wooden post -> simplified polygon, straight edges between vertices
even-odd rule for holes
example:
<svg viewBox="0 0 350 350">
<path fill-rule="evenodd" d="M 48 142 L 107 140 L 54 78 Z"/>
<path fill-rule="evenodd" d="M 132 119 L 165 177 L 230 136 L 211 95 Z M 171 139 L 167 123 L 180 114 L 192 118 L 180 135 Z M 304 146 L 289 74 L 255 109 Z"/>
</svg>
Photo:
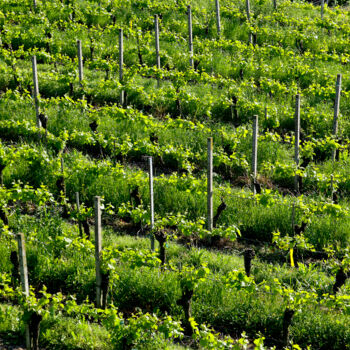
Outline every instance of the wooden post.
<svg viewBox="0 0 350 350">
<path fill-rule="evenodd" d="M 275 11 L 277 8 L 277 0 L 273 0 L 273 4 Z"/>
<path fill-rule="evenodd" d="M 252 187 L 254 196 L 256 194 L 256 190 L 255 186 L 257 175 L 257 161 L 258 141 L 258 117 L 256 114 L 254 117 L 253 125 L 253 129 L 252 148 L 252 174 L 253 185 Z"/>
<path fill-rule="evenodd" d="M 321 0 L 321 19 L 323 19 L 324 15 L 324 0 Z"/>
<path fill-rule="evenodd" d="M 95 215 L 95 256 L 96 278 L 96 307 L 101 308 L 102 304 L 101 281 L 102 283 L 101 266 L 101 261 L 102 239 L 101 216 L 100 197 L 96 195 L 94 199 Z"/>
<path fill-rule="evenodd" d="M 190 67 L 192 68 L 194 67 L 193 54 L 193 43 L 192 24 L 192 14 L 191 7 L 189 4 L 187 8 L 188 10 L 188 25 L 189 43 L 189 48 L 190 60 L 189 58 Z"/>
<path fill-rule="evenodd" d="M 33 76 L 34 92 L 34 96 L 36 115 L 37 127 L 40 128 L 41 126 L 41 122 L 39 116 L 40 113 L 39 108 L 39 88 L 38 81 L 37 66 L 37 62 L 35 54 L 32 58 L 32 68 Z"/>
<path fill-rule="evenodd" d="M 22 290 L 27 298 L 29 295 L 29 288 L 28 275 L 27 262 L 26 255 L 25 242 L 23 233 L 18 233 L 16 236 L 18 244 L 19 265 L 20 269 L 20 273 Z M 27 323 L 26 328 L 26 335 L 25 333 L 26 341 L 26 346 L 27 350 L 31 350 L 31 342 L 29 329 L 29 325 Z"/>
<path fill-rule="evenodd" d="M 82 49 L 82 45 L 81 40 L 77 40 L 77 44 L 78 62 L 79 76 L 79 80 L 80 86 L 82 86 L 83 76 L 83 64 Z"/>
<path fill-rule="evenodd" d="M 75 193 L 76 199 L 76 206 L 78 214 L 79 217 L 80 211 L 80 205 L 79 192 L 77 192 Z M 82 225 L 80 220 L 78 217 L 78 224 L 80 237 L 84 236 L 83 235 L 82 232 Z"/>
<path fill-rule="evenodd" d="M 159 38 L 159 26 L 158 15 L 156 15 L 154 16 L 155 22 L 155 39 L 156 57 L 156 65 L 159 70 L 161 68 L 160 61 L 160 55 Z"/>
<path fill-rule="evenodd" d="M 155 244 L 153 232 L 152 233 L 154 226 L 154 200 L 153 181 L 153 161 L 152 157 L 148 157 L 149 169 L 149 181 L 150 201 L 150 224 L 151 232 L 150 236 L 151 244 L 151 249 L 153 252 L 155 248 Z"/>
<path fill-rule="evenodd" d="M 207 160 L 208 164 L 207 171 L 207 229 L 212 232 L 213 226 L 213 138 L 209 137 L 207 141 Z"/>
<path fill-rule="evenodd" d="M 298 170 L 299 164 L 299 153 L 300 133 L 300 96 L 298 93 L 296 96 L 295 121 L 295 161 L 296 167 Z M 299 175 L 295 173 L 295 184 L 294 182 L 295 191 L 298 192 L 299 190 Z"/>
<path fill-rule="evenodd" d="M 160 55 L 159 38 L 159 26 L 158 15 L 156 15 L 154 16 L 155 22 L 155 40 L 156 58 L 156 63 L 157 69 L 159 69 L 161 68 L 160 59 Z M 160 85 L 160 81 L 158 78 L 157 83 L 158 88 Z"/>
<path fill-rule="evenodd" d="M 24 295 L 29 296 L 29 290 L 28 275 L 27 264 L 26 255 L 25 242 L 23 233 L 19 233 L 17 234 L 18 248 L 19 259 L 20 271 L 21 279 L 22 291 L 26 294 Z"/>
<path fill-rule="evenodd" d="M 123 53 L 124 49 L 123 42 L 123 29 L 119 29 L 119 81 L 122 85 L 123 81 L 123 72 L 124 58 Z M 121 90 L 120 95 L 120 105 L 123 106 L 125 101 L 124 100 L 124 90 Z"/>
<path fill-rule="evenodd" d="M 219 0 L 215 0 L 216 8 L 216 12 L 217 28 L 217 32 L 219 38 L 221 34 L 221 26 L 220 11 L 220 7 Z"/>
<path fill-rule="evenodd" d="M 340 74 L 337 75 L 336 88 L 336 94 L 334 108 L 333 130 L 333 134 L 336 138 L 337 137 L 338 131 L 338 123 L 339 113 L 340 101 L 341 87 L 342 75 Z M 333 153 L 333 160 L 335 160 L 336 150 L 334 150 Z"/>
<path fill-rule="evenodd" d="M 251 21 L 250 14 L 250 0 L 246 0 L 246 8 L 247 18 L 249 22 Z"/>
</svg>

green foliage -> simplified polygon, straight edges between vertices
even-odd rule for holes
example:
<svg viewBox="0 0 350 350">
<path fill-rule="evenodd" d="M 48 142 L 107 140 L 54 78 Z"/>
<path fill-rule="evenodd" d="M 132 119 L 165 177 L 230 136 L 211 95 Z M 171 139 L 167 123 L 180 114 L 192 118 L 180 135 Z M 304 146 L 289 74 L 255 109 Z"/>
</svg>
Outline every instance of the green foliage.
<svg viewBox="0 0 350 350">
<path fill-rule="evenodd" d="M 44 315 L 41 346 L 58 349 L 93 349 L 122 348 L 173 348 L 172 341 L 183 341 L 178 300 L 184 287 L 194 291 L 192 327 L 194 331 L 193 345 L 205 349 L 247 348 L 247 336 L 257 349 L 263 349 L 263 340 L 280 339 L 285 307 L 296 311 L 291 327 L 291 348 L 305 347 L 346 349 L 349 344 L 349 287 L 346 283 L 336 295 L 330 295 L 338 269 L 349 270 L 349 211 L 347 196 L 350 192 L 349 151 L 350 121 L 348 55 L 349 18 L 347 8 L 331 7 L 344 2 L 331 2 L 324 6 L 324 18 L 320 19 L 320 8 L 310 3 L 282 1 L 273 10 L 273 3 L 263 0 L 252 1 L 249 22 L 244 2 L 221 1 L 221 37 L 216 30 L 214 2 L 192 0 L 195 69 L 188 66 L 187 4 L 184 0 L 102 1 L 39 1 L 35 11 L 30 1 L 4 0 L 0 6 L 0 94 L 0 166 L 3 183 L 0 188 L 0 272 L 0 299 L 19 305 L 0 307 L 0 331 L 21 337 L 24 322 L 33 312 Z M 148 173 L 144 170 L 144 156 L 152 156 L 155 167 L 155 229 L 166 233 L 167 265 L 161 267 L 156 252 L 149 252 L 145 241 L 124 239 L 105 228 L 102 258 L 102 271 L 110 275 L 109 308 L 97 311 L 86 299 L 95 299 L 94 243 L 79 237 L 76 227 L 61 219 L 61 214 L 91 224 L 93 220 L 93 196 L 104 197 L 103 224 L 141 233 L 150 228 Z M 9 255 L 16 250 L 15 232 L 24 232 L 26 239 L 30 283 L 35 287 L 28 298 L 15 288 L 9 274 L 14 270 Z M 206 230 L 206 142 L 208 137 L 214 137 L 214 210 L 220 206 L 220 197 L 227 205 L 213 231 Z M 233 250 L 250 240 L 278 245 L 260 248 L 252 269 L 252 277 L 245 276 L 242 258 L 193 248 L 198 245 L 216 244 Z M 258 181 L 262 188 L 257 195 L 251 195 L 251 119 L 259 115 Z M 311 257 L 296 269 L 264 263 L 259 258 L 281 255 L 280 250 L 289 251 L 292 258 L 295 248 L 306 250 Z M 38 100 L 40 111 L 48 117 L 47 131 L 37 126 L 33 105 L 31 58 L 37 56 L 40 93 Z M 294 103 L 297 92 L 301 95 L 301 137 L 299 166 L 294 163 Z M 335 94 L 335 78 L 340 72 L 343 76 L 338 135 L 332 135 L 332 122 Z M 161 69 L 155 68 L 154 27 L 153 16 L 156 12 L 160 17 Z M 78 81 L 75 39 L 83 40 L 84 81 Z M 115 42 L 120 28 L 124 31 L 124 76 L 119 82 L 119 50 Z M 303 196 L 293 197 L 295 175 L 303 181 Z M 302 234 L 294 235 L 292 223 L 307 220 L 308 226 Z M 141 205 L 133 207 L 129 193 L 138 186 Z M 328 252 L 328 261 L 314 261 L 318 249 Z M 79 211 L 73 209 L 76 191 L 82 203 Z M 186 248 L 173 245 L 177 239 L 191 243 Z M 119 104 L 122 89 L 127 95 L 125 106 Z M 124 318 L 112 303 L 132 316 Z M 66 196 L 56 180 L 64 180 Z M 333 151 L 339 151 L 339 160 L 332 161 Z M 227 333 L 238 339 L 245 330 L 247 334 L 235 342 Z M 64 172 L 60 170 L 60 159 L 64 159 Z"/>
</svg>

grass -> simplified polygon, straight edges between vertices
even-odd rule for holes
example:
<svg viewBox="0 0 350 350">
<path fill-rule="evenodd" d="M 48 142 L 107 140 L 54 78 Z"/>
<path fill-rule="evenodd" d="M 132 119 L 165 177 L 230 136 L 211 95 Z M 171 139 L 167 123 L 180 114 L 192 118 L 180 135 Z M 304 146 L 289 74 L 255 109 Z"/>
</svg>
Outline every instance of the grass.
<svg viewBox="0 0 350 350">
<path fill-rule="evenodd" d="M 214 136 L 214 209 L 224 199 L 228 206 L 218 221 L 226 227 L 236 225 L 243 235 L 233 250 L 226 252 L 184 246 L 168 241 L 167 258 L 174 266 L 197 266 L 206 261 L 214 279 L 201 282 L 195 291 L 192 304 L 194 320 L 211 324 L 217 331 L 237 337 L 245 330 L 252 337 L 261 331 L 269 344 L 280 344 L 284 310 L 291 305 L 277 294 L 231 289 L 216 281 L 234 270 L 243 268 L 242 248 L 249 242 L 261 242 L 251 270 L 256 283 L 276 284 L 276 279 L 286 287 L 317 293 L 319 297 L 332 291 L 336 261 L 305 261 L 297 269 L 287 266 L 288 256 L 271 246 L 272 232 L 280 231 L 282 237 L 293 234 L 292 221 L 299 226 L 303 219 L 309 219 L 304 235 L 319 251 L 328 246 L 340 250 L 350 242 L 347 195 L 349 191 L 348 150 L 343 150 L 339 163 L 330 160 L 332 123 L 335 79 L 337 74 L 343 74 L 341 104 L 340 135 L 346 144 L 349 134 L 349 83 L 347 42 L 349 19 L 344 9 L 325 9 L 325 20 L 320 21 L 320 8 L 306 3 L 281 1 L 273 11 L 272 1 L 251 1 L 251 23 L 246 22 L 244 2 L 221 1 L 222 35 L 217 39 L 214 2 L 196 0 L 192 1 L 194 42 L 194 57 L 198 72 L 189 72 L 188 61 L 186 4 L 181 1 L 148 1 L 114 3 L 80 0 L 69 6 L 58 1 L 40 2 L 38 12 L 28 17 L 29 1 L 19 5 L 7 0 L 0 7 L 0 28 L 3 33 L 0 64 L 0 118 L 3 141 L 0 160 L 11 158 L 4 171 L 4 184 L 8 189 L 15 180 L 35 187 L 46 184 L 57 200 L 59 193 L 56 182 L 60 175 L 60 157 L 64 158 L 64 174 L 68 200 L 73 204 L 77 190 L 83 203 L 91 207 L 94 195 L 100 195 L 117 210 L 130 199 L 130 192 L 138 185 L 145 209 L 149 203 L 148 179 L 142 156 L 153 154 L 155 163 L 155 209 L 160 218 L 179 213 L 194 221 L 206 216 L 206 138 Z M 49 291 L 76 295 L 79 301 L 95 298 L 93 245 L 79 242 L 76 226 L 60 218 L 60 211 L 50 206 L 42 210 L 29 203 L 20 205 L 10 202 L 4 207 L 9 216 L 11 230 L 26 234 L 30 283 L 37 289 L 47 284 Z M 110 299 L 122 310 L 129 314 L 139 309 L 183 319 L 184 315 L 177 301 L 181 294 L 179 275 L 172 271 L 145 267 L 134 269 L 127 263 L 117 265 L 118 280 L 111 287 Z M 326 307 L 315 307 L 308 303 L 297 307 L 291 327 L 291 340 L 304 347 L 344 349 L 350 347 L 349 315 Z M 273 137 L 293 138 L 295 95 L 298 91 L 302 97 L 302 161 L 307 153 L 314 153 L 314 159 L 304 172 L 304 195 L 298 198 L 266 191 L 254 198 L 250 196 L 251 120 L 258 114 L 260 130 L 258 172 L 262 186 L 283 192 L 294 187 L 293 141 L 273 141 Z M 60 316 L 42 322 L 42 346 L 66 349 L 107 349 L 112 345 L 107 330 L 97 324 Z M 16 123 L 24 120 L 35 126 L 34 102 L 28 96 L 32 79 L 30 58 L 35 52 L 39 61 L 40 108 L 48 116 L 50 139 L 47 143 L 38 141 L 35 129 Z M 0 334 L 9 334 L 9 339 L 24 333 L 17 307 L 2 304 L 0 308 Z M 104 229 L 104 245 L 138 249 L 149 249 L 149 239 L 122 235 L 118 230 Z M 155 74 L 150 67 L 154 66 L 153 16 L 156 12 L 160 15 L 162 80 L 158 89 Z M 119 27 L 124 28 L 125 58 L 125 79 L 122 86 L 118 80 L 118 47 L 116 43 Z M 79 37 L 83 43 L 85 89 L 79 89 L 76 73 L 76 41 Z M 8 274 L 11 270 L 9 255 L 16 245 L 8 240 L 0 240 L 0 271 Z M 330 201 L 330 177 L 340 197 L 339 207 Z M 128 108 L 116 109 L 122 87 L 126 91 Z M 303 205 L 292 220 L 292 205 L 299 200 Z M 72 135 L 64 152 L 63 130 Z M 98 132 L 93 134 L 88 125 L 95 119 L 98 123 Z M 251 30 L 256 36 L 256 45 L 247 42 Z M 338 294 L 347 296 L 349 287 L 347 283 Z M 145 66 L 135 69 L 139 61 L 138 48 Z M 76 101 L 84 97 L 89 105 Z M 121 219 L 104 215 L 105 220 Z M 9 119 L 15 122 L 12 126 L 5 125 Z M 25 215 L 31 208 L 34 215 Z M 155 135 L 158 142 L 150 142 Z"/>
<path fill-rule="evenodd" d="M 286 305 L 282 298 L 276 295 L 254 293 L 243 290 L 235 291 L 225 288 L 219 283 L 208 281 L 199 285 L 193 298 L 193 314 L 197 322 L 204 322 L 210 324 L 219 331 L 237 337 L 244 330 L 253 336 L 260 330 L 271 341 L 280 337 L 282 317 Z M 42 249 L 41 240 L 50 241 L 46 238 L 55 236 L 49 223 L 45 225 L 47 231 L 31 241 L 29 232 L 35 230 L 35 221 L 30 220 L 22 223 L 28 230 L 27 237 L 28 265 L 31 272 L 30 278 L 31 284 L 47 285 L 51 292 L 60 290 L 67 294 L 73 293 L 83 300 L 88 294 L 93 301 L 94 295 L 94 263 L 90 253 L 79 250 L 68 244 L 58 245 L 57 240 L 64 242 L 59 237 L 74 237 L 77 233 L 76 229 L 58 221 L 53 225 L 58 231 L 54 245 L 46 245 L 46 251 Z M 146 312 L 168 313 L 176 317 L 181 317 L 181 310 L 175 301 L 181 296 L 178 278 L 173 272 L 161 272 L 157 269 L 142 268 L 133 270 L 126 263 L 118 268 L 119 279 L 111 288 L 110 297 L 114 304 L 127 313 L 140 309 Z M 293 341 L 304 346 L 308 344 L 318 344 L 322 347 L 334 343 L 337 350 L 347 343 L 348 332 L 345 326 L 341 325 L 338 332 L 336 311 L 316 309 L 311 312 L 307 305 L 301 309 L 292 325 Z M 301 289 L 312 291 L 316 290 L 320 294 L 330 292 L 334 279 L 321 267 L 306 266 L 295 269 L 285 266 L 271 265 L 258 260 L 253 262 L 253 275 L 257 283 L 264 281 L 274 283 L 275 277 L 284 284 L 297 290 Z M 205 261 L 214 273 L 214 278 L 243 267 L 242 256 L 194 248 L 190 249 L 171 243 L 168 249 L 168 260 L 174 265 L 190 264 L 196 266 Z M 53 344 L 64 336 L 64 327 L 72 328 L 74 342 L 80 342 L 84 333 L 93 334 L 81 346 L 87 350 L 92 343 L 102 347 L 105 340 L 104 331 L 84 323 L 76 325 L 74 321 L 67 320 L 62 323 L 60 319 L 59 326 L 49 323 L 43 325 L 43 344 Z M 117 235 L 107 229 L 104 233 L 104 246 L 115 246 L 127 248 L 148 249 L 149 239 Z M 334 332 L 327 331 L 327 337 L 319 339 L 320 325 L 325 329 L 325 321 Z M 61 343 L 68 348 L 75 348 L 69 341 Z M 51 254 L 58 255 L 56 259 L 51 258 Z M 349 322 L 344 314 L 344 323 Z M 306 332 L 305 324 L 309 324 Z"/>
</svg>

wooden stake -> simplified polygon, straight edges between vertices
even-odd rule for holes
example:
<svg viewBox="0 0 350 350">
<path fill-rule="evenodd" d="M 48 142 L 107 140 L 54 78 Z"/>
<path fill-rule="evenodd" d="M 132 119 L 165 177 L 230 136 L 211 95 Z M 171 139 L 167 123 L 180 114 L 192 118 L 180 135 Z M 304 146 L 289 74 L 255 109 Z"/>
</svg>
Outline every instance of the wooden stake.
<svg viewBox="0 0 350 350">
<path fill-rule="evenodd" d="M 123 29 L 120 29 L 119 32 L 119 81 L 122 85 L 123 81 L 123 74 L 124 56 L 124 52 L 123 39 Z M 124 90 L 121 90 L 120 95 L 120 105 L 123 106 L 124 106 Z"/>
<path fill-rule="evenodd" d="M 153 252 L 155 248 L 155 244 L 153 232 L 152 233 L 154 226 L 154 200 L 153 181 L 153 161 L 152 157 L 148 157 L 149 169 L 149 181 L 150 201 L 150 224 L 151 232 L 150 236 L 151 244 L 151 249 Z"/>
<path fill-rule="evenodd" d="M 26 296 L 29 296 L 29 290 L 28 275 L 27 264 L 26 255 L 25 242 L 23 233 L 18 233 L 16 237 L 17 237 L 18 245 L 19 262 L 20 268 L 21 281 L 22 289 Z"/>
<path fill-rule="evenodd" d="M 219 0 L 215 0 L 216 8 L 216 12 L 217 28 L 217 34 L 219 38 L 221 34 L 221 26 L 220 11 L 220 7 Z"/>
<path fill-rule="evenodd" d="M 249 22 L 251 21 L 250 12 L 250 0 L 246 0 L 246 8 L 247 18 Z"/>
<path fill-rule="evenodd" d="M 273 4 L 275 11 L 277 8 L 277 0 L 273 0 Z"/>
<path fill-rule="evenodd" d="M 256 190 L 255 186 L 257 175 L 257 162 L 258 142 L 258 117 L 256 114 L 254 117 L 253 125 L 253 129 L 252 148 L 252 170 L 253 185 L 252 187 L 254 196 L 256 194 Z"/>
<path fill-rule="evenodd" d="M 207 141 L 207 164 L 208 162 L 207 171 L 207 227 L 209 231 L 213 231 L 213 138 L 209 137 Z"/>
<path fill-rule="evenodd" d="M 298 169 L 299 165 L 299 153 L 300 133 L 300 96 L 298 93 L 296 96 L 295 121 L 295 155 L 294 159 L 295 159 L 296 168 Z M 298 192 L 299 190 L 299 176 L 297 173 L 295 176 L 295 184 L 294 182 L 295 191 Z"/>
<path fill-rule="evenodd" d="M 101 263 L 102 239 L 101 214 L 100 199 L 101 197 L 97 196 L 94 198 L 95 216 L 95 256 L 96 278 L 96 307 L 101 309 L 102 304 L 101 281 L 102 283 L 101 267 Z"/>
<path fill-rule="evenodd" d="M 193 56 L 193 43 L 192 24 L 192 14 L 191 7 L 189 4 L 187 8 L 188 10 L 188 24 L 189 42 L 189 49 L 190 58 L 189 60 L 190 66 L 192 69 L 194 65 Z"/>
<path fill-rule="evenodd" d="M 79 80 L 80 86 L 82 86 L 83 76 L 83 62 L 82 49 L 82 45 L 81 40 L 77 40 L 77 44 L 78 62 L 79 76 Z"/>
<path fill-rule="evenodd" d="M 156 15 L 154 16 L 155 22 L 155 39 L 156 57 L 156 65 L 159 70 L 161 68 L 160 61 L 160 54 L 159 37 L 159 26 L 158 15 Z"/>
<path fill-rule="evenodd" d="M 26 256 L 25 241 L 23 233 L 19 233 L 16 235 L 18 246 L 19 264 L 22 290 L 24 293 L 27 298 L 29 295 L 29 287 L 28 276 L 27 261 Z M 26 324 L 26 335 L 25 333 L 26 341 L 26 346 L 27 350 L 31 350 L 31 342 L 29 328 L 29 326 L 30 325 Z"/>
<path fill-rule="evenodd" d="M 157 69 L 159 69 L 161 68 L 160 59 L 160 54 L 159 37 L 159 26 L 158 15 L 156 15 L 154 16 L 155 22 L 155 40 L 156 58 L 156 63 Z M 158 78 L 157 83 L 158 88 L 160 85 L 160 81 Z"/>
<path fill-rule="evenodd" d="M 32 58 L 32 68 L 33 76 L 34 92 L 34 96 L 36 115 L 37 127 L 40 128 L 41 128 L 41 122 L 39 116 L 40 113 L 39 108 L 39 88 L 38 81 L 37 66 L 37 62 L 35 54 Z"/>
<path fill-rule="evenodd" d="M 80 214 L 80 205 L 79 192 L 77 192 L 75 193 L 76 199 L 76 204 L 78 215 Z M 80 219 L 78 218 L 79 234 L 81 238 L 83 236 L 82 231 L 82 225 Z"/>
<path fill-rule="evenodd" d="M 341 87 L 341 83 L 342 75 L 340 74 L 337 75 L 336 90 L 336 95 L 334 109 L 334 113 L 333 130 L 333 134 L 336 136 L 338 132 L 338 119 L 339 113 L 340 99 Z"/>
<path fill-rule="evenodd" d="M 338 123 L 339 113 L 340 101 L 341 87 L 342 75 L 340 74 L 337 75 L 336 88 L 336 94 L 334 108 L 333 130 L 333 134 L 336 138 L 337 137 L 338 131 Z M 334 150 L 333 153 L 333 161 L 335 160 L 336 150 Z"/>
</svg>

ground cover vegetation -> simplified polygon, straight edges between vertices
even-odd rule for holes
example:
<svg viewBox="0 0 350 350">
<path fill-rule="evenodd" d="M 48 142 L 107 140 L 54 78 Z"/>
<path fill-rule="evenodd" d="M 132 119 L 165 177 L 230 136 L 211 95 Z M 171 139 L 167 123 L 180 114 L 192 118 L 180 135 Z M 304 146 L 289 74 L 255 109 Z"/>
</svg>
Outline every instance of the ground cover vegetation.
<svg viewBox="0 0 350 350">
<path fill-rule="evenodd" d="M 349 154 L 350 134 L 349 13 L 343 2 L 320 6 L 297 1 L 250 1 L 221 0 L 218 12 L 215 1 L 151 0 L 79 0 L 21 1 L 3 0 L 0 5 L 0 299 L 0 344 L 24 344 L 28 332 L 32 349 L 191 349 L 350 349 L 350 302 L 348 278 L 350 274 L 350 207 L 348 196 L 350 191 Z M 103 236 L 100 260 L 102 304 L 94 301 L 98 299 L 94 226 L 98 226 L 94 208 L 94 196 L 101 196 Z M 207 139 L 213 137 L 213 228 L 207 226 Z M 28 292 L 23 291 L 23 273 L 19 273 L 21 254 L 19 232 L 25 240 L 29 285 Z M 253 122 L 258 115 L 257 176 L 252 169 Z M 153 159 L 154 219 L 151 214 L 148 160 Z M 300 136 L 295 127 L 296 95 L 300 97 Z M 191 14 L 193 43 L 189 50 L 188 15 Z M 33 84 L 34 55 L 37 68 L 38 91 Z M 155 20 L 159 23 L 159 51 L 155 43 Z M 83 70 L 78 70 L 80 44 Z M 155 250 L 150 250 L 150 236 L 155 240 Z M 295 158 L 295 144 L 299 138 L 297 162 Z M 333 120 L 340 108 L 336 129 Z M 123 58 L 119 56 L 123 38 Z"/>
</svg>

